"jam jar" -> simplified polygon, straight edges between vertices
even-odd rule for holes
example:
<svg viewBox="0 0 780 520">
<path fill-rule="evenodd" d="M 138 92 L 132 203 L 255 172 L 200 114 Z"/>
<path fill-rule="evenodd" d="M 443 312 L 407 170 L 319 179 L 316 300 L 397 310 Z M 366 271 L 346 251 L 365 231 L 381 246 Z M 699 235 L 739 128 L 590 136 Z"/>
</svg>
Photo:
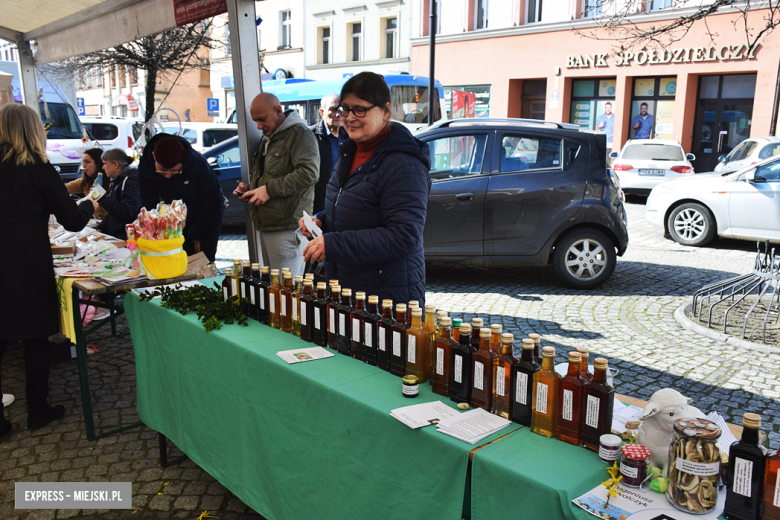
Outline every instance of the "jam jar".
<svg viewBox="0 0 780 520">
<path fill-rule="evenodd" d="M 640 487 L 645 479 L 650 455 L 650 450 L 644 446 L 636 444 L 629 444 L 622 446 L 620 454 L 620 473 L 622 476 L 621 484 L 630 487 Z"/>
<path fill-rule="evenodd" d="M 717 444 L 722 432 L 718 425 L 706 419 L 694 418 L 682 418 L 674 421 L 674 436 L 669 450 L 667 498 L 677 508 L 690 514 L 705 514 L 711 512 L 716 506 L 718 498 L 718 480 L 721 464 L 721 452 Z"/>
</svg>

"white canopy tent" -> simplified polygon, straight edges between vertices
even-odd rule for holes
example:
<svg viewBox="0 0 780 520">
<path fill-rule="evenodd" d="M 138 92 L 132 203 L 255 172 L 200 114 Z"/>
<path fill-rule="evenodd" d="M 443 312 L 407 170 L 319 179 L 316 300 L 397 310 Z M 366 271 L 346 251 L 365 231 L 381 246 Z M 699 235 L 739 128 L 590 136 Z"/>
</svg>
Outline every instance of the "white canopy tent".
<svg viewBox="0 0 780 520">
<path fill-rule="evenodd" d="M 222 2 L 227 5 L 236 101 L 236 107 L 244 107 L 243 111 L 237 110 L 242 179 L 248 183 L 249 161 L 261 138 L 249 115 L 249 104 L 252 98 L 261 92 L 261 86 L 254 0 L 68 0 L 3 0 L 3 16 L 0 22 L 0 37 L 17 43 L 20 60 L 22 90 L 25 103 L 39 109 L 34 66 L 60 61 L 71 57 L 109 48 L 176 27 L 175 7 L 189 4 L 210 5 L 215 13 Z M 260 242 L 247 209 L 246 220 L 250 259 L 254 262 L 261 262 Z M 29 43 L 34 40 L 36 49 L 34 56 Z"/>
</svg>

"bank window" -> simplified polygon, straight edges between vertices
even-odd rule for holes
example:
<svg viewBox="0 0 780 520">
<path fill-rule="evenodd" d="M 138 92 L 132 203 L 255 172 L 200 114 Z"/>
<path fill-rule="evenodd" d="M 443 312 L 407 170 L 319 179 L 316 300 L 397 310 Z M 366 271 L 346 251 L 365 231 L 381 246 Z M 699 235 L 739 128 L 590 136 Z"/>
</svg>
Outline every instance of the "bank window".
<svg viewBox="0 0 780 520">
<path fill-rule="evenodd" d="M 280 41 L 279 48 L 282 49 L 291 48 L 291 11 L 280 11 Z"/>
<path fill-rule="evenodd" d="M 527 0 L 526 10 L 527 14 L 527 23 L 534 23 L 541 22 L 542 12 L 542 0 Z"/>
<path fill-rule="evenodd" d="M 562 169 L 562 140 L 556 139 L 535 138 L 527 136 L 510 134 L 503 137 L 502 142 L 503 153 L 501 154 L 500 167 L 500 172 L 512 172 L 528 170 L 549 169 Z"/>
<path fill-rule="evenodd" d="M 474 18 L 475 30 L 488 29 L 488 0 L 475 0 L 475 9 Z"/>
<path fill-rule="evenodd" d="M 475 176 L 481 173 L 484 159 L 487 136 L 484 134 L 447 137 L 428 142 L 431 155 L 431 164 L 430 175 L 432 180 L 444 180 L 468 176 Z"/>
<path fill-rule="evenodd" d="M 362 22 L 355 22 L 347 25 L 347 32 L 348 36 L 347 47 L 347 61 L 361 61 L 362 33 Z"/>
<path fill-rule="evenodd" d="M 384 48 L 383 57 L 387 59 L 398 57 L 397 47 L 398 45 L 398 17 L 382 19 L 384 27 Z"/>
<path fill-rule="evenodd" d="M 673 139 L 676 86 L 676 77 L 650 77 L 648 78 L 635 78 L 633 82 L 633 92 L 629 126 L 629 139 Z"/>
<path fill-rule="evenodd" d="M 600 16 L 602 14 L 603 0 L 583 0 L 583 4 L 582 17 L 585 18 Z"/>
<path fill-rule="evenodd" d="M 572 85 L 572 95 L 571 100 L 570 123 L 578 125 L 585 130 L 602 132 L 606 134 L 608 146 L 610 149 L 613 138 L 617 109 L 615 100 L 616 78 L 601 78 L 597 79 L 573 80 Z"/>
<path fill-rule="evenodd" d="M 319 42 L 318 63 L 323 64 L 331 63 L 331 27 L 318 27 L 319 39 L 318 37 Z"/>
<path fill-rule="evenodd" d="M 724 75 L 723 77 L 721 98 L 754 98 L 756 79 L 756 74 L 738 74 L 736 75 Z"/>
</svg>

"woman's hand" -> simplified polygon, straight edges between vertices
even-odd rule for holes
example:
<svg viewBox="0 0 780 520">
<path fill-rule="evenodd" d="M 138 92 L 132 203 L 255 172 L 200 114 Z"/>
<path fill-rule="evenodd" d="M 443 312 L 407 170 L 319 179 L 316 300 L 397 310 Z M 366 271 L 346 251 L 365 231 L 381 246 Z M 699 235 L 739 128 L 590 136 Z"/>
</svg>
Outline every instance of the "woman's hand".
<svg viewBox="0 0 780 520">
<path fill-rule="evenodd" d="M 303 235 L 308 238 L 312 238 L 311 234 L 307 229 L 305 225 L 304 220 L 302 217 L 300 220 L 299 218 L 299 226 L 301 230 Z M 312 220 L 317 226 L 321 228 L 322 227 L 322 223 L 320 219 L 316 217 L 312 217 Z"/>
<path fill-rule="evenodd" d="M 308 243 L 304 250 L 303 255 L 306 262 L 322 261 L 325 260 L 325 241 L 324 236 L 320 236 Z"/>
<path fill-rule="evenodd" d="M 91 198 L 89 199 L 92 204 L 95 213 L 96 212 L 99 208 L 100 207 L 97 201 Z"/>
</svg>

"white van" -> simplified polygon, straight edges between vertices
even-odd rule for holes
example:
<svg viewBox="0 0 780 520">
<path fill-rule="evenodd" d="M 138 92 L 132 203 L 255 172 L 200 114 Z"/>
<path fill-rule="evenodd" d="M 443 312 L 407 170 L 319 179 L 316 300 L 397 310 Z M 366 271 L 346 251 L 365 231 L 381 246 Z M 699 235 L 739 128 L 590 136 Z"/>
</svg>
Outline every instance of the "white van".
<svg viewBox="0 0 780 520">
<path fill-rule="evenodd" d="M 233 123 L 184 122 L 181 123 L 181 129 L 178 122 L 161 122 L 164 132 L 173 135 L 179 135 L 188 141 L 196 151 L 201 152 L 219 143 L 237 135 L 238 131 L 238 125 Z"/>
<path fill-rule="evenodd" d="M 127 118 L 115 116 L 85 116 L 80 118 L 82 124 L 86 129 L 91 139 L 97 140 L 105 150 L 117 148 L 124 150 L 130 149 L 141 134 L 144 124 L 143 120 L 139 118 Z"/>
</svg>

